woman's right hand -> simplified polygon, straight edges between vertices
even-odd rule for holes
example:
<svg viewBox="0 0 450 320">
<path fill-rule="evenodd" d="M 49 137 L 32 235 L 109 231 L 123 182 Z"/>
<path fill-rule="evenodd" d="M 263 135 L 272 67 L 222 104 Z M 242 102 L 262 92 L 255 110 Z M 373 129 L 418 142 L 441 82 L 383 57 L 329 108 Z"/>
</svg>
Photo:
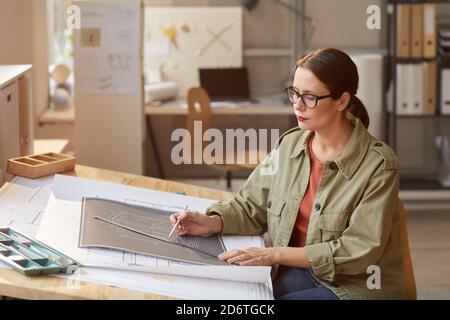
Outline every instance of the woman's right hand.
<svg viewBox="0 0 450 320">
<path fill-rule="evenodd" d="M 196 212 L 190 211 L 184 212 L 178 212 L 171 215 L 170 218 L 172 225 L 175 225 L 179 220 L 179 222 L 175 230 L 178 235 L 182 236 L 186 235 L 207 237 L 221 232 L 223 224 L 222 219 L 219 215 L 215 215 L 209 216 Z"/>
</svg>

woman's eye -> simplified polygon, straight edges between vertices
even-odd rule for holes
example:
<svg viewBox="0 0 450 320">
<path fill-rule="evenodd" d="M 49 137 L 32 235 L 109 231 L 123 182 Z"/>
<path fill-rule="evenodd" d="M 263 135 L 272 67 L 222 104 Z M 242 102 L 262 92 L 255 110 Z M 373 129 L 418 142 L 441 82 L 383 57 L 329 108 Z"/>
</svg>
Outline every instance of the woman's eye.
<svg viewBox="0 0 450 320">
<path fill-rule="evenodd" d="M 307 100 L 311 101 L 315 101 L 316 97 L 314 95 L 310 95 L 306 94 L 308 95 L 304 95 L 304 99 Z"/>
<path fill-rule="evenodd" d="M 299 98 L 299 94 L 297 92 L 293 91 L 291 91 L 290 94 L 290 96 L 298 99 Z"/>
</svg>

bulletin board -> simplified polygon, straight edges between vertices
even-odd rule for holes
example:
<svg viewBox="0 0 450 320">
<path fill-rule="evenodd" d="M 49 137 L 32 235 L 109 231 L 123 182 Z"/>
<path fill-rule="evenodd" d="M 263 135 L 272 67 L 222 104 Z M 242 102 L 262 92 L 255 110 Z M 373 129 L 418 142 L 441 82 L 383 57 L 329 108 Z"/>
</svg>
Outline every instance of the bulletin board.
<svg viewBox="0 0 450 320">
<path fill-rule="evenodd" d="M 242 67 L 243 61 L 243 12 L 241 7 L 146 7 L 145 12 L 144 50 L 145 58 L 144 66 L 147 79 L 151 78 L 152 70 L 160 70 L 164 81 L 175 81 L 179 87 L 179 96 L 184 97 L 188 89 L 199 84 L 198 68 L 209 68 Z"/>
</svg>

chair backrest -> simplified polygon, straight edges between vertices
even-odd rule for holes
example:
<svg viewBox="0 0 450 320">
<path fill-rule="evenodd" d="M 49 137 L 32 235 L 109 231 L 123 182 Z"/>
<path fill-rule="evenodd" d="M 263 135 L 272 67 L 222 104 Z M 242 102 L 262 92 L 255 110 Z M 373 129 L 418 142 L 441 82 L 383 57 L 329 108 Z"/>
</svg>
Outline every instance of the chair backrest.
<svg viewBox="0 0 450 320">
<path fill-rule="evenodd" d="M 417 295 L 416 286 L 413 267 L 409 246 L 407 225 L 406 212 L 403 204 L 399 199 L 399 214 L 400 226 L 401 238 L 403 249 L 404 275 L 404 284 L 405 300 L 417 300 Z"/>
<path fill-rule="evenodd" d="M 188 114 L 186 126 L 192 137 L 194 132 L 194 121 L 202 121 L 202 133 L 212 127 L 212 113 L 209 94 L 203 88 L 199 87 L 189 88 L 187 96 Z"/>
<path fill-rule="evenodd" d="M 186 125 L 186 129 L 190 132 L 191 140 L 191 154 L 193 158 L 195 151 L 195 145 L 194 141 L 196 140 L 194 135 L 195 133 L 194 126 L 196 121 L 201 121 L 201 125 L 202 129 L 201 131 L 202 137 L 204 132 L 212 127 L 212 113 L 209 94 L 201 87 L 193 87 L 188 90 L 187 99 L 188 109 L 188 113 Z M 207 144 L 208 143 L 201 138 L 202 143 L 201 150 L 202 153 Z"/>
</svg>

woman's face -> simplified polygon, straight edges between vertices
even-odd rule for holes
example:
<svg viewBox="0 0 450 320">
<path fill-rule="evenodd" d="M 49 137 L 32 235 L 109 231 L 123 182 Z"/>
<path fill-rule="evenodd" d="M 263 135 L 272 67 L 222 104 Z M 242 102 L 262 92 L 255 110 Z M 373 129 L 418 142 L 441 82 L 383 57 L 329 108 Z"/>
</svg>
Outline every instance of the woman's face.
<svg viewBox="0 0 450 320">
<path fill-rule="evenodd" d="M 344 110 L 347 104 L 341 105 L 346 102 L 341 99 L 335 100 L 330 97 L 324 99 L 318 100 L 315 108 L 313 109 L 306 108 L 301 99 L 298 99 L 297 103 L 293 105 L 298 124 L 301 129 L 317 131 L 329 125 L 341 117 L 341 111 Z M 309 94 L 304 98 L 314 98 L 309 95 L 321 96 L 326 96 L 330 94 L 330 92 L 322 82 L 309 70 L 305 68 L 298 68 L 295 73 L 293 87 L 301 94 Z"/>
</svg>

